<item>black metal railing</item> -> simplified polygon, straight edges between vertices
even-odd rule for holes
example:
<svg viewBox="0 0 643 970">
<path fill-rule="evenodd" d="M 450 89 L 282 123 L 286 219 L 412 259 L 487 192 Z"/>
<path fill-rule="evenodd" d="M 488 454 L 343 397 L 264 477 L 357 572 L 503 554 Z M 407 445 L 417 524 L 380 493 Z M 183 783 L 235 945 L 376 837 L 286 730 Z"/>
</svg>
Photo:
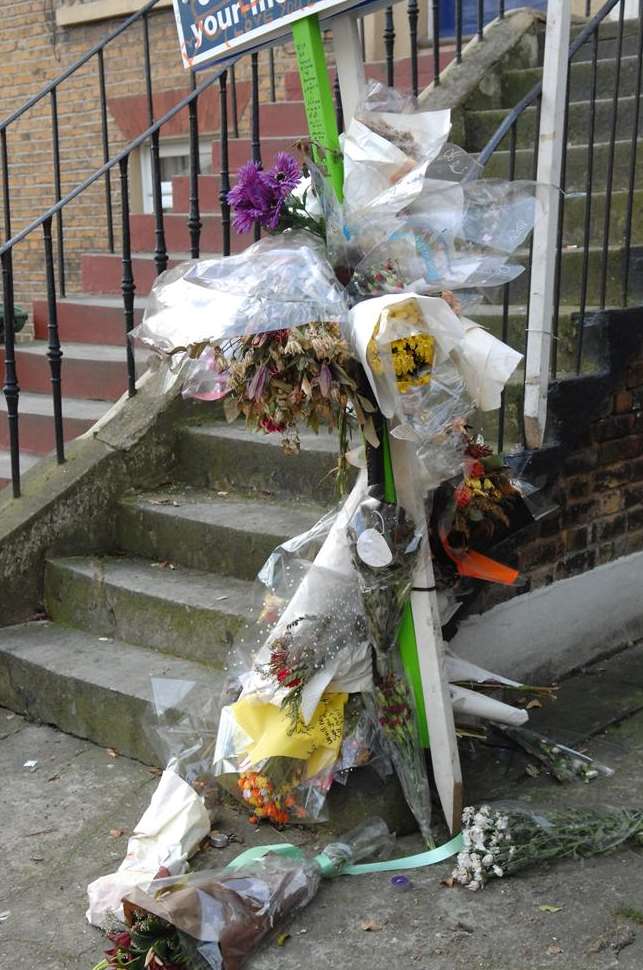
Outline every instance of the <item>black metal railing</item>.
<svg viewBox="0 0 643 970">
<path fill-rule="evenodd" d="M 44 284 L 47 298 L 47 355 L 50 369 L 55 448 L 59 463 L 65 460 L 62 390 L 63 352 L 58 329 L 58 299 L 66 297 L 70 279 L 68 247 L 69 207 L 73 201 L 99 183 L 103 184 L 105 243 L 108 254 L 120 254 L 122 270 L 121 289 L 129 395 L 136 392 L 136 372 L 133 351 L 126 337 L 135 322 L 136 269 L 132 237 L 131 162 L 133 153 L 144 145 L 150 150 L 154 238 L 153 259 L 156 274 L 165 270 L 169 261 L 162 187 L 160 141 L 163 128 L 181 111 L 188 111 L 189 152 L 187 235 L 190 257 L 199 258 L 203 225 L 200 200 L 199 97 L 218 80 L 219 90 L 220 133 L 219 144 L 219 198 L 222 252 L 226 255 L 231 252 L 232 234 L 227 194 L 230 186 L 230 139 L 248 131 L 251 159 L 262 162 L 261 94 L 273 103 L 285 89 L 273 48 L 238 59 L 199 83 L 192 73 L 189 93 L 161 116 L 156 118 L 153 76 L 153 58 L 150 24 L 159 0 L 149 0 L 140 8 L 0 123 L 0 183 L 2 187 L 3 238 L 0 253 L 4 315 L 4 381 L 13 495 L 20 495 L 19 377 L 16 364 L 14 301 L 16 282 L 14 256 L 21 244 L 39 230 L 43 233 Z M 19 229 L 15 226 L 10 135 L 15 125 L 49 100 L 52 162 L 52 205 Z M 108 103 L 110 84 L 106 53 L 118 38 L 131 31 L 140 31 L 147 128 L 115 154 L 111 145 Z M 64 81 L 81 76 L 85 88 L 90 82 L 86 72 L 93 70 L 97 88 L 96 114 L 101 162 L 71 190 L 65 190 L 64 158 L 61 152 L 60 93 Z M 409 0 L 407 6 L 410 58 L 410 86 L 416 95 L 420 86 L 418 26 L 421 10 L 417 0 Z M 385 11 L 383 37 L 385 79 L 395 84 L 396 42 L 400 39 L 392 6 Z M 239 77 L 249 78 L 250 104 L 248 112 L 239 104 Z M 337 83 L 335 87 L 339 127 L 344 125 Z M 439 36 L 435 48 L 438 66 L 441 53 Z M 365 32 L 362 20 L 361 34 L 365 52 Z M 462 1 L 455 2 L 461 13 Z"/>
<path fill-rule="evenodd" d="M 199 106 L 204 93 L 218 83 L 219 93 L 218 185 L 220 249 L 227 256 L 235 244 L 227 199 L 232 173 L 239 165 L 239 135 L 247 138 L 247 156 L 258 162 L 268 161 L 261 121 L 262 99 L 271 102 L 289 92 L 274 50 L 246 55 L 211 73 L 190 76 L 189 92 L 162 115 L 156 118 L 149 19 L 158 0 L 149 2 L 0 124 L 0 180 L 3 191 L 4 242 L 0 246 L 0 258 L 5 319 L 4 380 L 14 496 L 20 495 L 19 384 L 16 361 L 14 305 L 15 283 L 14 254 L 18 246 L 40 229 L 42 235 L 48 320 L 47 353 L 50 370 L 57 461 L 65 461 L 61 385 L 63 354 L 58 329 L 58 299 L 64 296 L 70 275 L 65 249 L 69 205 L 92 187 L 103 184 L 107 251 L 120 256 L 124 340 L 127 350 L 127 385 L 130 395 L 136 392 L 135 360 L 127 335 L 135 323 L 137 283 L 136 249 L 132 239 L 131 169 L 133 153 L 144 146 L 149 148 L 152 174 L 153 264 L 157 273 L 168 267 L 169 259 L 161 182 L 160 147 L 163 130 L 180 111 L 187 114 L 189 158 L 185 248 L 193 259 L 201 256 L 204 219 L 200 185 L 201 168 Z M 10 147 L 7 135 L 13 123 L 46 97 L 51 103 L 53 204 L 17 232 L 12 220 Z M 102 162 L 72 189 L 64 193 L 57 94 L 60 84 L 95 58 L 98 87 L 97 114 Z M 148 127 L 117 152 L 111 148 L 107 104 L 109 85 L 105 55 L 106 47 L 129 28 L 143 31 L 143 69 Z M 440 4 L 433 0 L 422 9 L 416 0 L 407 0 L 406 7 L 410 49 L 410 86 L 415 93 L 423 86 L 420 57 L 419 23 L 421 15 L 432 14 L 434 29 L 431 51 L 434 82 L 440 84 L 440 64 L 451 58 L 462 60 L 463 42 L 466 36 L 484 40 L 484 24 L 493 16 L 504 17 L 505 3 L 476 1 L 474 24 L 462 0 L 454 0 L 452 22 L 440 24 Z M 525 110 L 538 104 L 541 93 L 538 84 L 508 117 L 480 157 L 483 161 L 509 143 L 509 177 L 520 177 L 524 169 L 517 165 L 518 125 L 523 123 Z M 399 59 L 396 54 L 402 28 L 393 8 L 386 9 L 383 19 L 383 78 L 395 84 Z M 510 334 L 511 290 L 506 287 L 502 299 L 502 335 Z M 242 104 L 239 93 L 240 77 L 249 88 L 249 105 Z M 577 50 L 592 33 L 595 17 L 575 43 Z M 338 122 L 342 127 L 341 99 L 335 85 Z M 530 174 L 535 174 L 535 149 Z M 636 182 L 633 168 L 630 185 Z M 367 36 L 362 22 L 361 37 Z"/>
<path fill-rule="evenodd" d="M 553 379 L 564 374 L 580 374 L 585 366 L 586 331 L 596 312 L 609 306 L 624 306 L 643 297 L 640 271 L 633 287 L 633 228 L 638 208 L 635 197 L 639 160 L 641 82 L 643 46 L 643 20 L 640 13 L 635 35 L 630 33 L 629 55 L 624 54 L 625 0 L 608 0 L 571 41 L 568 59 L 567 93 L 562 132 L 561 195 L 557 235 L 551 373 Z M 478 157 L 483 168 L 496 158 L 494 173 L 512 179 L 537 176 L 541 80 L 512 108 Z M 507 340 L 510 330 L 512 295 L 521 285 L 521 280 L 503 286 L 501 334 Z M 624 55 L 635 65 L 631 92 L 623 94 Z M 626 160 L 626 185 L 615 183 L 615 162 L 618 150 Z M 609 78 L 608 63 L 614 64 L 612 90 L 598 98 L 598 78 Z M 505 426 L 505 399 L 500 412 L 499 443 L 502 448 Z M 525 321 L 524 334 L 529 326 L 529 304 L 515 308 Z M 533 252 L 527 252 L 527 294 L 529 290 Z M 594 195 L 602 193 L 602 219 Z M 621 221 L 613 219 L 617 194 Z M 499 169 L 497 163 L 503 155 L 507 157 L 505 171 Z M 564 306 L 568 311 L 563 329 L 561 315 Z M 575 173 L 570 176 L 570 160 L 573 154 Z M 600 160 L 600 179 L 595 175 Z M 629 123 L 625 113 L 631 108 Z"/>
</svg>

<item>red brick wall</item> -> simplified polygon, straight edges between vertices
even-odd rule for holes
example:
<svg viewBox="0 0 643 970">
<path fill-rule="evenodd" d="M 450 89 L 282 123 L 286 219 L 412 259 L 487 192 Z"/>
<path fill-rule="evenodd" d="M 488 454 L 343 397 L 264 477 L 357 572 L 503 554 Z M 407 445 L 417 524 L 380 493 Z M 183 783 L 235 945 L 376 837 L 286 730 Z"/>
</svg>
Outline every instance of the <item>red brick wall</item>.
<svg viewBox="0 0 643 970">
<path fill-rule="evenodd" d="M 643 549 L 643 309 L 605 312 L 601 315 L 609 350 L 606 373 L 571 379 L 553 384 L 550 393 L 547 447 L 533 456 L 531 474 L 535 480 L 543 476 L 549 481 L 542 494 L 556 506 L 556 510 L 495 546 L 492 555 L 520 569 L 527 585 L 517 589 L 481 583 L 466 607 L 466 613 L 478 613 L 514 596 L 588 570 L 612 560 Z"/>
<path fill-rule="evenodd" d="M 44 0 L 0 0 L 0 118 L 5 118 L 115 27 L 117 20 L 64 28 L 56 27 L 53 4 Z M 11 185 L 12 229 L 14 234 L 40 215 L 54 200 L 50 100 L 46 98 L 10 127 L 8 134 Z M 75 187 L 103 164 L 97 67 L 95 58 L 59 87 L 58 100 L 63 195 Z M 70 292 L 79 292 L 79 256 L 82 251 L 106 250 L 106 221 L 103 183 L 94 185 L 67 207 L 64 214 L 66 269 Z M 172 9 L 165 9 L 149 16 L 153 84 L 155 92 L 189 92 L 189 78 L 182 66 Z M 142 29 L 139 23 L 109 45 L 105 52 L 108 100 L 145 94 Z M 45 293 L 41 230 L 15 250 L 16 300 L 29 308 L 32 299 Z M 285 47 L 275 50 L 277 82 L 281 88 L 286 69 L 292 66 L 291 48 Z M 112 153 L 126 142 L 111 113 L 109 120 L 110 149 Z M 263 97 L 268 95 L 267 53 L 260 54 Z M 250 77 L 249 57 L 237 66 L 237 79 L 242 82 Z M 116 226 L 119 219 L 118 175 L 113 175 Z M 0 230 L 5 230 L 0 211 Z M 207 95 L 213 100 L 219 93 Z"/>
</svg>

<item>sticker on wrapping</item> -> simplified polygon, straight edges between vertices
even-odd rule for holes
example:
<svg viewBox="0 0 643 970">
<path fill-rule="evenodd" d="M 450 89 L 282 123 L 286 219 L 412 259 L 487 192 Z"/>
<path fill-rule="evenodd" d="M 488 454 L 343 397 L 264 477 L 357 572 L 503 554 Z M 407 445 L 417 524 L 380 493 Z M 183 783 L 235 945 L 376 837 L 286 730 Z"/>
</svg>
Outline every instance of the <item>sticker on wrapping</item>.
<svg viewBox="0 0 643 970">
<path fill-rule="evenodd" d="M 375 568 L 387 567 L 393 561 L 393 555 L 389 546 L 383 536 L 376 529 L 366 529 L 358 538 L 356 546 L 357 552 L 360 558 L 365 564 Z"/>
</svg>

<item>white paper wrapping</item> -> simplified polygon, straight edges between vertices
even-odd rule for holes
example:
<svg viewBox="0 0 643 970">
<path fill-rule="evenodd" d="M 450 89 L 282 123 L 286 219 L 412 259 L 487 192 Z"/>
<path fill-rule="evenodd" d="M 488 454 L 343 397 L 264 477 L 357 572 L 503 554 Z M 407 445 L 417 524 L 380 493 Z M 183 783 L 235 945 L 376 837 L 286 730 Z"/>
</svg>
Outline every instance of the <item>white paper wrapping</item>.
<svg viewBox="0 0 643 970">
<path fill-rule="evenodd" d="M 165 769 L 147 809 L 137 824 L 128 842 L 127 854 L 117 872 L 99 878 L 88 886 L 89 907 L 85 916 L 91 924 L 105 928 L 113 916 L 122 919 L 124 915 L 121 900 L 136 885 L 146 890 L 161 867 L 168 869 L 171 875 L 180 874 L 187 868 L 187 861 L 210 831 L 210 819 L 201 799 L 193 789 L 172 770 Z"/>
<path fill-rule="evenodd" d="M 528 712 L 511 706 L 481 693 L 451 684 L 449 688 L 454 712 L 478 717 L 483 719 L 516 726 L 524 724 L 529 718 Z"/>
<path fill-rule="evenodd" d="M 285 631 L 288 625 L 298 618 L 311 614 L 335 613 L 341 606 L 337 595 L 341 587 L 342 595 L 350 595 L 353 585 L 355 598 L 359 596 L 346 530 L 348 523 L 354 514 L 366 491 L 367 471 L 362 469 L 354 487 L 336 516 L 332 526 L 309 571 L 300 583 L 265 643 L 255 657 L 255 667 L 268 664 L 271 652 L 271 643 Z M 363 642 L 344 649 L 325 663 L 322 669 L 307 683 L 302 692 L 301 713 L 305 723 L 309 723 L 324 691 L 355 693 L 372 689 L 372 668 L 369 643 Z M 241 677 L 243 697 L 253 695 L 279 706 L 288 692 L 262 676 L 256 668 Z"/>
<path fill-rule="evenodd" d="M 521 686 L 519 682 L 512 680 L 501 675 L 496 674 L 457 656 L 447 651 L 446 661 L 449 680 L 452 683 L 459 681 L 464 681 L 482 683 L 495 683 L 507 686 L 517 687 Z"/>
<path fill-rule="evenodd" d="M 368 345 L 383 310 L 392 305 L 412 298 L 416 300 L 424 320 L 423 332 L 431 335 L 436 341 L 436 366 L 449 359 L 464 381 L 471 397 L 481 410 L 494 410 L 500 406 L 502 389 L 523 356 L 469 319 L 460 319 L 442 298 L 403 293 L 363 301 L 351 309 L 346 337 L 364 367 L 383 414 L 389 419 L 396 417 L 397 399 L 385 376 L 376 378 L 370 367 L 367 354 Z M 384 344 L 406 334 L 388 333 L 386 323 L 380 327 L 378 343 Z M 419 327 L 413 326 L 414 332 L 418 332 Z"/>
</svg>

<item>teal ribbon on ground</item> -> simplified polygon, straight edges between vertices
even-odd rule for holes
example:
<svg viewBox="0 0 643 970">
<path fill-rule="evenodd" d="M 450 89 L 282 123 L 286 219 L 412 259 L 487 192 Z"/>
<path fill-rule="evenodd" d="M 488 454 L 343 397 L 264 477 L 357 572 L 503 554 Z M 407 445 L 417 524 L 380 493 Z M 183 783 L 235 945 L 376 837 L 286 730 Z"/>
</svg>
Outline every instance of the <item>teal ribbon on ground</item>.
<svg viewBox="0 0 643 970">
<path fill-rule="evenodd" d="M 441 862 L 460 852 L 464 845 L 462 835 L 458 834 L 449 841 L 438 847 L 424 852 L 402 858 L 350 866 L 338 870 L 334 862 L 322 853 L 314 857 L 324 876 L 329 877 L 340 875 L 359 875 L 371 873 L 396 871 L 421 868 Z M 288 843 L 275 845 L 257 846 L 246 850 L 229 863 L 226 868 L 237 869 L 262 858 L 269 853 L 302 860 L 306 857 L 300 848 Z"/>
</svg>

